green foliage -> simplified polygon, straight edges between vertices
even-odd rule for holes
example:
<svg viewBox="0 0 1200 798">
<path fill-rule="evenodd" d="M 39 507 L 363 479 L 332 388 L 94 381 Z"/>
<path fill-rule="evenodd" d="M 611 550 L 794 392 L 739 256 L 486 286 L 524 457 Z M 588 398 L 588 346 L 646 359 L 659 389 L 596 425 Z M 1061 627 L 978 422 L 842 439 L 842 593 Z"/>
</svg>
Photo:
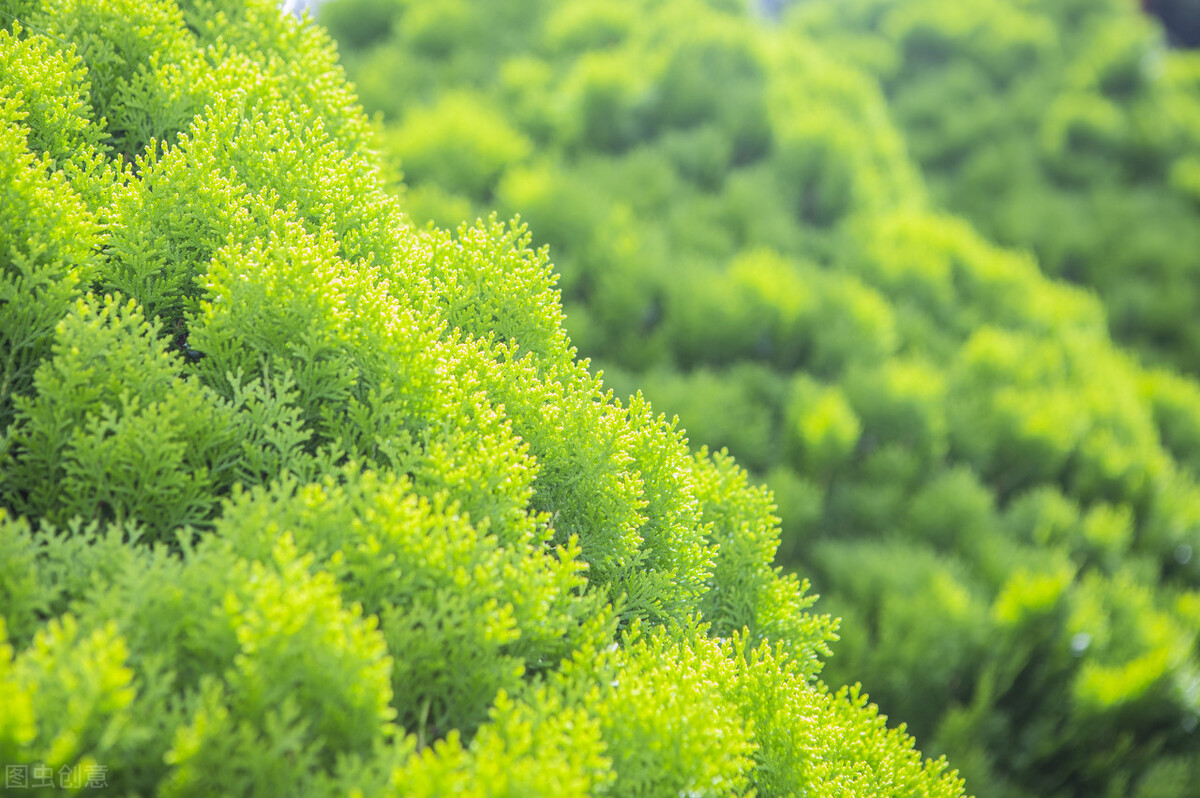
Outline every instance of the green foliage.
<svg viewBox="0 0 1200 798">
<path fill-rule="evenodd" d="M 71 614 L 50 620 L 38 633 L 30 646 L 16 655 L 6 639 L 4 623 L 0 623 L 0 682 L 8 699 L 0 713 L 0 756 L 7 762 L 40 762 L 58 772 L 61 767 L 84 768 L 97 765 L 134 720 L 131 710 L 136 691 L 132 684 L 135 675 L 127 665 L 128 649 L 113 623 L 86 633 Z"/>
<path fill-rule="evenodd" d="M 16 22 L 11 30 L 0 31 L 0 50 L 5 53 L 4 70 L 6 93 L 23 115 L 28 147 L 34 155 L 48 158 L 56 172 L 67 178 L 75 190 L 94 204 L 106 198 L 109 185 L 100 173 L 109 168 L 104 156 L 104 125 L 95 123 L 90 117 L 90 93 L 83 64 L 77 56 L 52 48 L 43 37 L 21 38 L 21 24 Z"/>
<path fill-rule="evenodd" d="M 258 561 L 269 561 L 275 542 L 264 530 L 282 531 L 299 549 L 313 554 L 313 565 L 340 581 L 343 596 L 381 619 L 381 628 L 390 650 L 405 653 L 391 671 L 400 721 L 424 738 L 437 729 L 472 733 L 498 691 L 516 692 L 525 673 L 550 668 L 591 635 L 604 637 L 606 622 L 593 620 L 601 611 L 595 599 L 578 597 L 584 585 L 577 547 L 543 551 L 545 532 L 534 527 L 523 540 L 507 536 L 504 547 L 482 518 L 478 530 L 442 490 L 430 500 L 417 497 L 410 482 L 391 476 L 351 471 L 344 475 L 345 487 L 329 476 L 323 484 L 284 485 L 238 496 L 224 514 L 217 530 L 240 554 Z"/>
<path fill-rule="evenodd" d="M 34 29 L 75 45 L 79 57 L 86 66 L 90 100 L 95 108 L 112 109 L 104 116 L 109 142 L 116 151 L 130 158 L 153 140 L 164 140 L 183 127 L 198 109 L 192 76 L 199 68 L 177 4 L 155 1 L 147 5 L 128 1 L 99 4 L 71 1 L 44 6 L 28 20 Z"/>
<path fill-rule="evenodd" d="M 49 614 L 54 591 L 46 580 L 39 579 L 37 544 L 31 535 L 28 523 L 23 519 L 11 520 L 6 513 L 0 520 L 0 548 L 3 552 L 3 577 L 0 581 L 0 614 L 7 620 L 5 639 L 25 643 L 31 638 L 41 619 Z"/>
<path fill-rule="evenodd" d="M 8 430 L 9 462 L 2 481 L 7 506 L 60 525 L 75 517 L 121 521 L 136 519 L 158 534 L 183 525 L 202 523 L 209 517 L 220 494 L 228 490 L 237 456 L 236 422 L 231 408 L 198 383 L 179 379 L 179 357 L 168 353 L 135 303 L 119 304 L 110 296 L 102 302 L 90 295 L 57 325 L 53 355 L 41 364 L 32 381 L 36 395 L 16 398 L 16 421 Z"/>
<path fill-rule="evenodd" d="M 1194 52 L 1167 50 L 1162 32 L 1135 3 L 979 2 L 962 9 L 933 1 L 860 0 L 825 2 L 796 3 L 791 23 L 805 34 L 825 41 L 878 78 L 913 154 L 925 171 L 932 193 L 950 209 L 964 215 L 999 242 L 1032 250 L 1048 273 L 1095 288 L 1107 307 L 1115 335 L 1152 359 L 1197 374 L 1200 353 L 1192 322 L 1200 307 L 1194 279 L 1198 209 L 1190 190 L 1198 101 Z"/>
<path fill-rule="evenodd" d="M 497 695 L 488 721 L 467 745 L 454 730 L 446 737 L 410 756 L 390 775 L 388 795 L 434 796 L 448 794 L 487 797 L 542 795 L 587 796 L 603 792 L 614 781 L 597 720 L 581 709 L 565 707 L 561 694 L 544 688 L 530 690 L 528 696 L 516 700 L 502 692 Z"/>
<path fill-rule="evenodd" d="M 657 635 L 643 639 L 636 627 L 627 634 L 622 646 L 585 659 L 577 658 L 564 667 L 559 678 L 566 682 L 566 693 L 583 692 L 571 683 L 598 684 L 580 697 L 595 716 L 618 778 L 612 788 L 614 794 L 640 796 L 671 794 L 716 795 L 745 795 L 753 748 L 750 733 L 735 704 L 720 687 L 734 679 L 734 663 L 725 657 L 714 643 L 705 641 L 700 650 Z M 654 695 L 659 699 L 653 703 L 641 700 L 641 696 Z"/>
<path fill-rule="evenodd" d="M 272 552 L 270 566 L 238 559 L 220 541 L 210 540 L 178 559 L 160 550 L 138 557 L 105 580 L 97 581 L 79 606 L 86 623 L 115 623 L 130 647 L 130 663 L 137 676 L 137 723 L 121 736 L 116 758 L 120 767 L 109 766 L 115 787 L 197 795 L 215 790 L 245 794 L 263 789 L 276 778 L 298 790 L 345 754 L 369 752 L 392 731 L 390 661 L 376 618 L 363 618 L 361 606 L 344 604 L 334 578 L 328 573 L 308 574 L 312 555 L 302 556 L 284 539 Z"/>
<path fill-rule="evenodd" d="M 12 422 L 14 396 L 29 389 L 38 363 L 48 354 L 55 325 L 96 270 L 95 250 L 99 245 L 99 221 L 72 186 L 84 182 L 76 156 L 92 167 L 87 157 L 90 141 L 71 141 L 87 135 L 94 128 L 76 116 L 81 102 L 77 85 L 79 70 L 44 70 L 52 81 L 46 92 L 59 101 L 57 105 L 15 79 L 13 72 L 41 63 L 48 46 L 28 45 L 19 39 L 21 28 L 14 25 L 13 32 L 0 31 L 0 52 L 6 65 L 0 102 L 0 138 L 2 190 L 0 197 L 0 256 L 4 265 L 0 278 L 0 343 L 3 359 L 3 375 L 0 382 L 0 425 Z M 94 189 L 103 194 L 111 177 L 98 169 Z M 30 80 L 30 85 L 42 84 L 41 80 Z"/>
<path fill-rule="evenodd" d="M 629 586 L 626 621 L 700 616 L 718 638 L 743 634 L 760 657 L 772 639 L 805 679 L 826 652 L 808 642 L 832 632 L 781 589 L 768 558 L 811 579 L 844 623 L 824 677 L 831 684 L 862 682 L 889 715 L 908 722 L 926 751 L 949 754 L 981 796 L 1192 795 L 1196 738 L 1200 500 L 1196 444 L 1196 163 L 1200 76 L 1193 54 L 1164 50 L 1155 27 L 1125 2 L 819 0 L 798 3 L 780 26 L 763 26 L 740 4 L 696 0 L 490 4 L 337 0 L 327 8 L 369 110 L 380 112 L 393 159 L 411 166 L 400 202 L 418 223 L 518 213 L 561 268 L 564 322 L 581 354 L 596 359 L 616 393 L 677 414 L 692 443 L 729 449 L 755 476 L 728 468 L 727 455 L 696 459 L 691 478 L 710 550 L 688 555 L 711 575 L 682 583 L 670 602 L 648 609 Z M 533 483 L 535 506 L 580 543 L 591 584 L 631 586 L 648 522 L 612 460 L 624 445 L 604 445 L 583 432 L 609 428 L 605 413 L 557 390 L 528 406 L 502 386 L 496 394 L 542 467 Z M 485 340 L 494 287 L 448 285 L 463 334 Z M 519 374 L 564 374 L 566 361 L 544 362 L 545 327 L 496 334 L 538 354 Z M 839 769 L 832 758 L 813 768 L 846 785 L 888 784 L 882 770 Z M 799 769 L 756 767 L 745 784 L 786 795 Z M 562 406 L 581 427 L 557 439 L 541 425 Z M 352 11 L 369 6 L 377 16 L 372 36 L 353 30 Z M 850 718 L 860 699 L 817 690 Z M 566 472 L 596 475 L 580 487 L 561 478 Z M 769 737 L 755 722 L 761 764 Z M 768 517 L 782 516 L 782 541 Z M 765 476 L 775 495 L 752 485 Z"/>
<path fill-rule="evenodd" d="M 528 140 L 509 125 L 503 116 L 466 93 L 438 98 L 437 104 L 427 109 L 413 111 L 404 125 L 395 131 L 391 146 L 405 153 L 404 167 L 407 179 L 418 181 L 432 181 L 452 191 L 474 195 L 487 194 L 493 190 L 498 175 L 508 166 L 525 158 L 531 149 Z"/>
<path fill-rule="evenodd" d="M 797 469 L 817 473 L 834 474 L 853 454 L 861 434 L 861 424 L 843 394 L 835 387 L 824 388 L 803 377 L 797 383 L 792 392 L 792 401 L 785 424 L 789 434 L 788 446 L 790 458 L 797 465 Z"/>
<path fill-rule="evenodd" d="M 830 794 L 849 782 L 861 794 L 961 795 L 963 783 L 940 762 L 928 762 L 856 696 L 832 694 L 816 679 L 837 623 L 812 611 L 806 583 L 771 564 L 780 535 L 770 496 L 726 455 L 691 451 L 683 431 L 639 394 L 620 402 L 570 344 L 554 271 L 523 225 L 492 220 L 445 230 L 413 227 L 385 191 L 371 131 L 321 29 L 281 14 L 270 1 L 0 3 L 18 21 L 0 35 L 0 266 L 0 354 L 5 365 L 0 404 L 0 758 L 4 765 L 100 770 L 111 792 L 129 795 L 489 795 Z M 508 105 L 466 90 L 414 114 L 400 140 L 414 151 L 411 174 L 460 183 L 443 191 L 512 194 L 554 192 L 516 174 L 549 139 L 580 151 L 591 142 L 628 155 L 625 177 L 642 170 L 633 146 L 647 124 L 675 128 L 670 146 L 687 179 L 718 186 L 703 154 L 728 135 L 730 160 L 765 157 L 770 124 L 763 97 L 767 55 L 744 29 L 715 46 L 683 35 L 657 73 L 679 96 L 646 94 L 645 79 L 603 48 L 636 17 L 602 14 L 592 58 L 567 71 L 561 116 L 523 104 L 543 125 L 503 124 Z M 491 74 L 487 49 L 543 8 L 509 3 L 477 18 L 468 3 L 371 5 L 435 68 L 413 74 Z M 636 246 L 632 239 L 595 257 L 586 286 L 627 305 L 597 319 L 608 327 L 643 309 L 622 281 L 641 261 L 606 279 L 604 266 Z M 893 340 L 870 316 L 881 305 L 865 286 L 829 283 L 853 314 L 838 341 Z M 733 111 L 711 102 L 691 76 L 697 66 L 734 70 L 751 94 Z M 559 47 L 593 32 L 589 18 L 564 15 L 553 26 Z M 594 203 L 612 229 L 635 231 L 635 204 L 610 214 Z M 536 65 L 515 63 L 504 78 L 515 91 Z M 670 193 L 676 177 L 651 171 L 644 184 Z M 749 293 L 764 287 L 752 274 L 737 276 Z M 838 364 L 854 346 L 842 342 L 828 358 Z M 603 125 L 578 127 L 576 111 Z"/>
</svg>

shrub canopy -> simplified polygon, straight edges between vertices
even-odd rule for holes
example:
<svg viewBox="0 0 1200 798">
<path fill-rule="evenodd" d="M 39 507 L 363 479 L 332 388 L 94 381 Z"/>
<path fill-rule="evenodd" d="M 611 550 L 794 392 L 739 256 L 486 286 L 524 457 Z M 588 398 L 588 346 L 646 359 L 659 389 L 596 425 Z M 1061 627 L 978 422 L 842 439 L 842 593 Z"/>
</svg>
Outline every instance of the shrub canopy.
<svg viewBox="0 0 1200 798">
<path fill-rule="evenodd" d="M 381 115 L 392 177 L 403 170 L 402 206 L 419 222 L 519 213 L 561 268 L 567 329 L 621 396 L 640 387 L 657 407 L 679 415 L 692 441 L 727 449 L 772 487 L 783 523 L 779 562 L 811 579 L 844 623 L 823 677 L 832 684 L 859 681 L 891 716 L 907 721 L 926 752 L 946 752 L 980 796 L 1197 795 L 1200 649 L 1200 386 L 1196 381 L 1197 218 L 1186 178 L 1200 100 L 1190 54 L 1163 50 L 1160 32 L 1128 2 L 809 0 L 772 28 L 738 2 L 595 0 L 511 3 L 336 0 L 323 12 L 369 109 Z"/>
<path fill-rule="evenodd" d="M 570 346 L 554 272 L 522 227 L 489 220 L 450 231 L 414 228 L 385 191 L 371 133 L 325 34 L 260 2 L 141 0 L 0 2 L 0 275 L 0 422 L 0 763 L 99 777 L 115 792 L 131 795 L 961 795 L 962 783 L 943 760 L 928 761 L 854 689 L 830 690 L 816 677 L 836 625 L 810 609 L 803 582 L 771 566 L 779 535 L 770 497 L 725 455 L 689 450 L 683 433 L 638 395 L 619 400 Z M 463 3 L 425 11 L 423 45 L 435 51 L 481 33 Z M 630 76 L 602 60 L 579 77 L 581 94 L 602 118 Z M 528 152 L 519 136 L 499 148 L 485 142 L 451 168 L 475 174 Z M 478 120 L 472 99 L 452 98 L 428 119 Z M 618 118 L 602 139 L 615 147 L 628 133 Z M 744 147 L 761 147 L 760 132 L 746 130 Z"/>
</svg>

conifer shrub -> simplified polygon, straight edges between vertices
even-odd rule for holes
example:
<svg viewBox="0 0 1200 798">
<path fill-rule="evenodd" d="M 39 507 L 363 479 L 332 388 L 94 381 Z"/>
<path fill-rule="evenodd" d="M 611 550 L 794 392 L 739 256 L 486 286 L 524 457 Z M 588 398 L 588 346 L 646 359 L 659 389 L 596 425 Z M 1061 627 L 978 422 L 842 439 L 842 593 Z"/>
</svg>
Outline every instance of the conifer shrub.
<svg viewBox="0 0 1200 798">
<path fill-rule="evenodd" d="M 678 415 L 692 442 L 729 450 L 774 492 L 737 502 L 744 520 L 773 499 L 784 522 L 778 562 L 813 581 L 843 625 L 821 677 L 830 685 L 858 682 L 913 733 L 925 751 L 947 752 L 980 796 L 1196 795 L 1199 703 L 1195 688 L 1200 495 L 1191 434 L 1195 378 L 1188 376 L 1193 293 L 1190 147 L 1196 102 L 1194 62 L 1178 52 L 1159 59 L 1154 30 L 1123 1 L 1058 3 L 804 2 L 784 25 L 767 27 L 736 3 L 566 0 L 552 4 L 457 3 L 496 34 L 483 43 L 474 33 L 427 50 L 412 39 L 442 4 L 413 1 L 395 5 L 388 31 L 346 57 L 370 110 L 381 112 L 389 144 L 452 140 L 469 152 L 481 134 L 438 124 L 436 136 L 417 136 L 427 110 L 460 93 L 503 120 L 504 139 L 532 142 L 481 189 L 420 174 L 423 150 L 392 152 L 419 165 L 400 200 L 419 223 L 519 213 L 561 266 L 566 325 L 581 354 L 594 358 L 619 397 L 641 389 L 656 407 Z M 711 618 L 714 606 L 745 624 L 761 605 L 713 590 L 701 602 L 702 617 L 722 638 L 735 629 Z M 334 36 L 364 0 L 339 0 L 329 7 Z M 732 545 L 763 546 L 737 537 L 719 539 L 718 559 Z"/>
<path fill-rule="evenodd" d="M 833 794 L 958 796 L 964 785 L 944 759 L 928 760 L 855 689 L 832 691 L 817 678 L 837 624 L 813 610 L 806 583 L 771 563 L 780 535 L 770 496 L 725 454 L 690 449 L 683 432 L 639 394 L 619 400 L 570 345 L 553 269 L 522 226 L 490 220 L 448 231 L 414 227 L 386 192 L 371 134 L 323 31 L 261 2 L 0 2 L 7 28 L 0 36 L 0 192 L 0 353 L 4 366 L 0 496 L 0 759 L 8 769 L 98 780 L 124 795 L 776 795 Z M 438 58 L 472 31 L 462 3 L 412 19 L 415 45 Z"/>
</svg>

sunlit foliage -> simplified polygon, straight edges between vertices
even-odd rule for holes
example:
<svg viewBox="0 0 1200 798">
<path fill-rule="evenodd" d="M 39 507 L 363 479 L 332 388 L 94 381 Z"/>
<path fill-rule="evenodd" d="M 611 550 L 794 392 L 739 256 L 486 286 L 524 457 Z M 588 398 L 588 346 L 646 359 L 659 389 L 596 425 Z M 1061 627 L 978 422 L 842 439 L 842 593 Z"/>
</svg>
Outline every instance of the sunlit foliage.
<svg viewBox="0 0 1200 798">
<path fill-rule="evenodd" d="M 104 771 L 107 788 L 120 795 L 829 795 L 960 796 L 963 784 L 943 760 L 927 760 L 855 690 L 832 692 L 816 678 L 836 623 L 811 610 L 805 583 L 771 565 L 780 532 L 767 494 L 727 457 L 689 449 L 683 432 L 638 396 L 619 400 L 570 346 L 554 271 L 521 225 L 484 221 L 448 232 L 413 227 L 386 191 L 371 133 L 322 29 L 281 14 L 269 1 L 3 1 L 0 70 L 0 360 L 5 368 L 0 394 L 0 764 Z M 439 157 L 437 137 L 415 131 L 430 171 L 485 189 L 503 167 L 532 153 L 533 136 L 480 145 L 460 162 Z M 429 54 L 489 34 L 461 3 L 426 11 L 416 41 Z M 629 75 L 602 58 L 575 77 L 577 100 L 602 117 L 626 104 Z M 489 120 L 490 108 L 463 96 L 424 111 L 430 126 Z M 572 128 L 575 143 L 623 147 L 632 120 L 617 117 L 608 131 Z M 762 129 L 727 119 L 749 154 L 764 146 Z"/>
<path fill-rule="evenodd" d="M 401 203 L 418 223 L 519 213 L 561 270 L 567 330 L 621 396 L 641 388 L 658 408 L 677 413 L 692 442 L 727 448 L 770 486 L 784 524 L 780 561 L 812 579 L 844 624 L 824 677 L 832 684 L 859 682 L 930 751 L 948 752 L 974 792 L 988 796 L 1194 795 L 1199 780 L 1200 566 L 1200 387 L 1195 383 L 1198 225 L 1191 168 L 1200 99 L 1192 55 L 1164 50 L 1160 31 L 1129 2 L 807 0 L 779 26 L 757 18 L 740 2 L 589 0 L 514 3 L 336 0 L 324 14 L 370 111 L 379 112 Z"/>
</svg>

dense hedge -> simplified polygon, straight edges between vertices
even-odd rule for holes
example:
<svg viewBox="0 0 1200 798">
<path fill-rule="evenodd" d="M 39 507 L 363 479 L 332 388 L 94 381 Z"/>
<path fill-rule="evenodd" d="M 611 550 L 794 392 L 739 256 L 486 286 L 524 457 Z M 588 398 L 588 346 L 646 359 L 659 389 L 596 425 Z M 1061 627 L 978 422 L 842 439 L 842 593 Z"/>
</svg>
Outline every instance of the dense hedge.
<svg viewBox="0 0 1200 798">
<path fill-rule="evenodd" d="M 1029 255 L 999 247 L 941 205 L 956 183 L 924 159 L 926 142 L 908 128 L 901 78 L 880 85 L 872 71 L 899 75 L 900 57 L 862 9 L 884 9 L 924 32 L 923 13 L 947 21 L 928 35 L 943 59 L 924 69 L 930 82 L 920 100 L 969 158 L 993 158 L 993 176 L 1018 181 L 1028 167 L 1000 145 L 1040 146 L 1038 137 L 996 120 L 1004 101 L 974 82 L 960 87 L 971 103 L 957 101 L 953 52 L 971 52 L 983 75 L 1020 74 L 1027 59 L 1053 50 L 1055 9 L 1071 6 L 1097 23 L 1036 72 L 1044 80 L 1074 55 L 1103 67 L 1115 36 L 1140 53 L 1154 32 L 1115 4 L 805 2 L 785 26 L 769 27 L 736 2 L 607 0 L 436 3 L 423 0 L 336 0 L 323 12 L 368 108 L 381 114 L 393 181 L 403 171 L 402 204 L 416 219 L 445 224 L 498 211 L 521 215 L 561 268 L 567 328 L 621 396 L 641 386 L 657 407 L 678 413 L 692 441 L 727 448 L 771 486 L 785 524 L 780 561 L 812 579 L 844 627 L 824 677 L 833 684 L 860 680 L 887 713 L 906 720 L 926 751 L 946 752 L 980 796 L 1196 796 L 1200 777 L 1200 384 L 1114 344 L 1109 325 L 1172 362 L 1190 363 L 1197 229 L 1174 165 L 1189 122 L 1165 127 L 1156 165 L 1133 189 L 1110 175 L 1104 202 L 1153 204 L 1139 221 L 1092 221 L 1092 169 L 1119 159 L 1061 150 L 1058 163 L 1081 177 L 1018 197 L 998 191 L 981 199 L 1090 248 L 1074 279 L 1093 280 L 1100 293 L 1047 277 Z M 1154 114 L 1161 101 L 1185 115 L 1200 95 L 1183 77 L 1187 56 L 1172 54 L 1159 88 L 1130 87 L 1138 114 Z M 1127 243 L 1159 278 L 1136 285 L 1166 303 L 1140 315 L 1119 305 L 1131 296 Z M 1170 336 L 1152 347 L 1136 327 L 1161 321 Z M 975 115 L 976 105 L 994 102 L 996 115 Z"/>
<path fill-rule="evenodd" d="M 857 689 L 829 690 L 815 677 L 835 631 L 830 616 L 810 612 L 804 584 L 771 566 L 779 530 L 768 497 L 726 456 L 689 451 L 682 433 L 637 396 L 621 401 L 578 359 L 564 331 L 555 274 L 521 228 L 488 221 L 450 233 L 412 227 L 384 191 L 369 129 L 322 30 L 282 15 L 268 2 L 131 0 L 0 1 L 0 40 L 0 421 L 0 763 L 28 773 L 88 773 L 119 795 L 960 795 L 962 784 L 943 761 L 924 761 L 902 730 L 890 729 Z"/>
</svg>

